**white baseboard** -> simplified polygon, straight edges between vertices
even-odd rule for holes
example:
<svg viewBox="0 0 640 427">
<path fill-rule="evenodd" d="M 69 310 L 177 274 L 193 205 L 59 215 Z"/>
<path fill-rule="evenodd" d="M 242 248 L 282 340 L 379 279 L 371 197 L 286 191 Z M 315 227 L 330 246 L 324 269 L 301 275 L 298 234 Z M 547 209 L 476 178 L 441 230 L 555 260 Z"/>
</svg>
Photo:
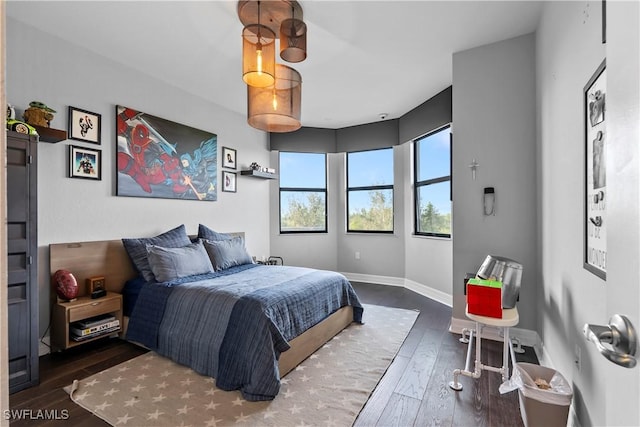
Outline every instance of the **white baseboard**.
<svg viewBox="0 0 640 427">
<path fill-rule="evenodd" d="M 535 346 L 536 352 L 536 354 L 538 358 L 540 365 L 555 369 L 555 366 L 544 346 L 544 343 L 540 340 L 539 344 L 536 348 Z"/>
<path fill-rule="evenodd" d="M 382 276 L 365 274 L 355 273 L 351 273 L 341 272 L 346 277 L 351 281 L 368 283 L 372 283 L 391 286 L 395 286 L 404 287 L 404 278 L 399 278 L 387 276 Z"/>
<path fill-rule="evenodd" d="M 452 295 L 446 293 L 417 282 L 413 281 L 409 279 L 404 279 L 404 287 L 426 297 L 441 303 L 450 307 L 454 306 L 453 305 L 453 299 Z"/>
<path fill-rule="evenodd" d="M 39 346 L 38 351 L 38 355 L 41 356 L 48 354 L 51 352 L 50 347 L 50 336 L 46 335 L 38 342 Z"/>
<path fill-rule="evenodd" d="M 402 287 L 413 291 L 426 297 L 451 307 L 453 303 L 453 296 L 436 289 L 431 288 L 425 285 L 406 278 L 402 278 L 354 273 L 346 273 L 341 273 L 351 281 L 380 284 L 382 285 Z"/>
</svg>

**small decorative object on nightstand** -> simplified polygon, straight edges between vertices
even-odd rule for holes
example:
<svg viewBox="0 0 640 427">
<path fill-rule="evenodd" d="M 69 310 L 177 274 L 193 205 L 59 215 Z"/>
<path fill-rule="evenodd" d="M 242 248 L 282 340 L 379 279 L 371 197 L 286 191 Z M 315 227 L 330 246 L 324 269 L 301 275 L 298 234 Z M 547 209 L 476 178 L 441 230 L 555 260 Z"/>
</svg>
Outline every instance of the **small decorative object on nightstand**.
<svg viewBox="0 0 640 427">
<path fill-rule="evenodd" d="M 106 296 L 105 280 L 104 276 L 97 276 L 91 277 L 86 279 L 87 290 L 92 299 L 94 299 Z"/>
<path fill-rule="evenodd" d="M 66 270 L 60 269 L 62 270 L 57 270 L 54 274 L 54 279 L 55 289 L 58 296 L 61 300 L 71 301 L 75 300 L 78 294 L 78 287 L 77 282 L 75 278 L 72 273 Z"/>
</svg>

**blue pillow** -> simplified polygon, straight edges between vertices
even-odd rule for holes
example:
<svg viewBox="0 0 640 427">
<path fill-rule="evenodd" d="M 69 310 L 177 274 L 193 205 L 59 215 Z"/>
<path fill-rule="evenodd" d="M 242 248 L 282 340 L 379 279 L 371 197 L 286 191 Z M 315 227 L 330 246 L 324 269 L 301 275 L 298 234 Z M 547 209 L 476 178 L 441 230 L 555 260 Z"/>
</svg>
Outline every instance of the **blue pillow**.
<svg viewBox="0 0 640 427">
<path fill-rule="evenodd" d="M 179 248 L 169 248 L 153 245 L 147 245 L 148 257 L 150 267 L 155 277 L 157 282 L 168 282 L 180 278 L 195 275 L 210 273 L 214 272 L 213 267 L 206 251 L 202 243 L 198 242 Z"/>
<path fill-rule="evenodd" d="M 215 271 L 226 269 L 234 266 L 254 263 L 253 262 L 252 258 L 247 252 L 245 246 L 243 237 L 237 237 L 226 240 L 214 241 L 203 240 L 205 249 L 209 256 L 211 262 Z"/>
<path fill-rule="evenodd" d="M 123 244 L 134 266 L 139 274 L 141 274 L 146 281 L 152 281 L 154 276 L 148 262 L 147 245 L 154 245 L 173 248 L 186 246 L 192 243 L 187 234 L 184 224 L 173 229 L 154 237 L 148 238 L 128 238 L 122 239 Z"/>
<path fill-rule="evenodd" d="M 224 233 L 220 233 L 213 230 L 199 223 L 198 232 L 198 238 L 199 238 L 211 241 L 216 241 L 229 240 L 233 238 L 233 235 Z"/>
</svg>

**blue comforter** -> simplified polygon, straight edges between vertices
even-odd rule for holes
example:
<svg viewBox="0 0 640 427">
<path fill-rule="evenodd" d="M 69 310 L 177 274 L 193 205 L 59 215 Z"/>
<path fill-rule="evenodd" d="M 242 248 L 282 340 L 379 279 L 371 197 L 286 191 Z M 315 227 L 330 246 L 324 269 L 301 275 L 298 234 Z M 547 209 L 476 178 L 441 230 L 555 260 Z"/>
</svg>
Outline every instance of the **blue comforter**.
<svg viewBox="0 0 640 427">
<path fill-rule="evenodd" d="M 141 343 L 159 353 L 189 367 L 202 374 L 216 378 L 216 385 L 223 390 L 241 390 L 244 398 L 252 401 L 271 400 L 277 395 L 280 387 L 278 360 L 280 354 L 290 348 L 288 342 L 342 307 L 349 305 L 354 307 L 354 321 L 361 322 L 363 309 L 347 278 L 338 273 L 298 267 L 278 266 L 244 265 L 219 272 L 168 283 L 147 283 L 142 289 L 131 315 L 127 332 L 127 339 Z"/>
</svg>

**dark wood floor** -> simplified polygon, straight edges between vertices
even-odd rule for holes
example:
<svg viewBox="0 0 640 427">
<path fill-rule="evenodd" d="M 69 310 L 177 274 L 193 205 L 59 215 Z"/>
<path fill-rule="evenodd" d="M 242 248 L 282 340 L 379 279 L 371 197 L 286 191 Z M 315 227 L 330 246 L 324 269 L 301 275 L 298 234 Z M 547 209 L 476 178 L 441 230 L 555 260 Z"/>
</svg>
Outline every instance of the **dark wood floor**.
<svg viewBox="0 0 640 427">
<path fill-rule="evenodd" d="M 484 371 L 478 380 L 460 376 L 463 390 L 455 393 L 449 386 L 454 368 L 464 368 L 467 346 L 459 342 L 460 336 L 448 332 L 452 312 L 451 308 L 419 295 L 407 289 L 358 283 L 353 283 L 362 302 L 366 303 L 419 310 L 420 314 L 399 352 L 357 419 L 355 426 L 514 426 L 522 426 L 517 391 L 501 395 L 498 390 L 501 380 L 500 374 Z M 483 364 L 502 366 L 502 343 L 483 339 L 481 348 Z M 517 361 L 537 362 L 534 349 L 525 347 L 525 353 L 516 355 Z"/>
<path fill-rule="evenodd" d="M 505 395 L 499 395 L 500 374 L 485 371 L 479 380 L 461 377 L 464 391 L 455 392 L 448 387 L 454 369 L 464 367 L 466 346 L 458 341 L 459 336 L 448 332 L 451 315 L 450 308 L 403 288 L 357 283 L 353 285 L 363 303 L 420 310 L 420 315 L 396 357 L 356 421 L 357 426 L 522 426 L 516 391 Z M 135 345 L 116 339 L 104 339 L 61 353 L 40 357 L 40 385 L 9 396 L 11 410 L 28 409 L 34 412 L 40 410 L 57 410 L 59 415 L 68 414 L 68 419 L 41 421 L 14 420 L 12 426 L 58 425 L 73 426 L 106 426 L 105 422 L 73 403 L 62 389 L 76 379 L 82 379 L 146 352 Z M 501 364 L 501 343 L 482 340 L 483 362 L 497 366 Z M 535 361 L 533 350 L 527 347 L 525 355 L 518 355 L 518 360 Z"/>
</svg>

